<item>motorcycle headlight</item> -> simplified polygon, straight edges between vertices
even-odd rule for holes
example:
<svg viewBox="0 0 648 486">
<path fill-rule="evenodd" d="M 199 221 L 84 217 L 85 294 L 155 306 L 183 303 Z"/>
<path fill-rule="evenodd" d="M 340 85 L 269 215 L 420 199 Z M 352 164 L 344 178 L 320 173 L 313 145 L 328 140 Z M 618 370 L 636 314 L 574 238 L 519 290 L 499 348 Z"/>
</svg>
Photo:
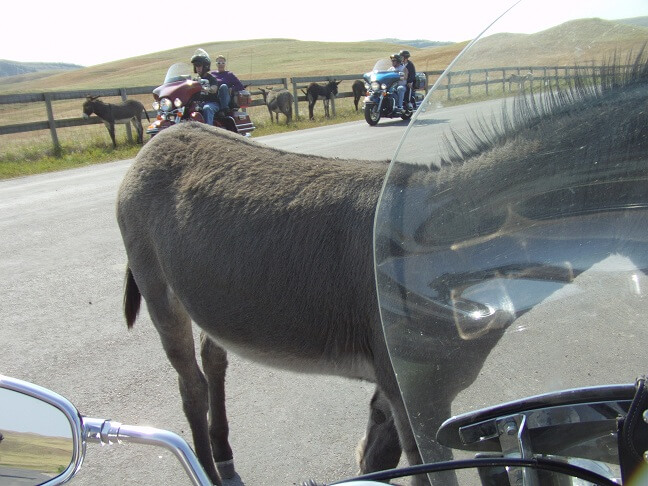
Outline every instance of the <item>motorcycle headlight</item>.
<svg viewBox="0 0 648 486">
<path fill-rule="evenodd" d="M 380 83 L 373 81 L 370 86 L 371 88 L 371 90 L 376 91 L 380 88 Z"/>
<path fill-rule="evenodd" d="M 157 111 L 158 110 L 160 109 L 160 103 L 158 101 L 154 101 L 152 104 L 152 108 Z"/>
<path fill-rule="evenodd" d="M 387 88 L 387 84 L 383 83 L 381 86 L 381 89 L 386 90 Z"/>
<path fill-rule="evenodd" d="M 176 98 L 173 103 L 176 108 L 180 108 L 183 104 L 181 100 L 178 98 Z"/>
<path fill-rule="evenodd" d="M 172 103 L 170 99 L 166 98 L 162 98 L 160 101 L 160 108 L 164 111 L 166 112 L 171 111 L 172 107 Z"/>
</svg>

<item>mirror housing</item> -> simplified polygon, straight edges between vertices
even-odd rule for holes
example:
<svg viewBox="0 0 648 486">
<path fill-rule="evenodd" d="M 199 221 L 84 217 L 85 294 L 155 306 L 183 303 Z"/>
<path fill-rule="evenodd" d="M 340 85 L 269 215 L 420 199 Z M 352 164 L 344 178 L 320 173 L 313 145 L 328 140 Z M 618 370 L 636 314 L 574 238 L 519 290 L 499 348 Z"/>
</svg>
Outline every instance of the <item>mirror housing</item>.
<svg viewBox="0 0 648 486">
<path fill-rule="evenodd" d="M 67 467 L 52 478 L 43 482 L 38 479 L 36 484 L 51 486 L 65 483 L 77 473 L 81 466 L 85 453 L 85 442 L 83 438 L 83 422 L 78 410 L 65 398 L 47 389 L 25 381 L 0 375 L 0 390 L 6 390 L 10 392 L 9 398 L 14 394 L 16 398 L 20 400 L 20 395 L 40 402 L 47 407 L 51 407 L 51 412 L 59 411 L 69 424 L 71 439 L 70 457 Z M 0 402 L 0 414 L 6 419 L 7 415 L 2 407 L 9 407 L 9 400 Z M 7 447 L 8 433 L 4 432 L 3 446 Z M 33 432 L 39 433 L 37 423 Z M 49 411 L 43 408 L 43 412 Z M 67 453 L 67 443 L 65 448 Z"/>
</svg>

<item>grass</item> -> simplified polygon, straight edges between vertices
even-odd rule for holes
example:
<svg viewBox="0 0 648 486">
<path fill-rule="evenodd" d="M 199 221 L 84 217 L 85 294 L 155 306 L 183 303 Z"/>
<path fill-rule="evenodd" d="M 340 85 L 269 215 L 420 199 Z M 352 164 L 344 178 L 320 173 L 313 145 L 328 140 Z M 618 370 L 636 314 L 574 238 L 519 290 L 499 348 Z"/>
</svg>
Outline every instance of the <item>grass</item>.
<svg viewBox="0 0 648 486">
<path fill-rule="evenodd" d="M 0 179 L 5 179 L 76 168 L 101 163 L 132 158 L 136 156 L 141 146 L 134 142 L 128 142 L 123 127 L 117 127 L 118 134 L 124 132 L 117 140 L 117 149 L 113 148 L 105 128 L 101 124 L 91 127 L 81 127 L 93 129 L 93 134 L 88 138 L 71 137 L 60 143 L 60 151 L 55 151 L 50 140 L 45 135 L 40 141 L 34 142 L 30 136 L 22 143 L 17 143 L 0 153 Z M 361 110 L 356 112 L 350 99 L 336 100 L 336 116 L 326 119 L 316 108 L 314 121 L 308 120 L 307 113 L 300 113 L 300 118 L 287 125 L 282 114 L 279 123 L 271 123 L 266 107 L 254 108 L 250 110 L 252 119 L 257 127 L 251 138 L 365 119 Z"/>
<path fill-rule="evenodd" d="M 528 59 L 533 59 L 536 65 L 585 64 L 593 59 L 608 59 L 613 52 L 620 56 L 645 42 L 648 29 L 595 19 L 585 19 L 566 23 L 536 34 L 498 34 L 482 40 L 461 63 L 472 68 L 489 66 L 481 64 L 504 66 L 527 65 Z M 288 39 L 257 39 L 251 40 L 212 43 L 203 45 L 211 54 L 222 53 L 228 57 L 228 67 L 242 79 L 260 79 L 328 74 L 355 74 L 370 70 L 376 59 L 405 47 L 381 42 L 307 42 Z M 118 149 L 113 149 L 105 129 L 101 124 L 57 130 L 61 148 L 54 152 L 48 131 L 31 132 L 0 136 L 0 179 L 60 170 L 133 157 L 137 154 L 140 146 L 126 141 L 123 128 L 118 127 Z M 0 80 L 0 94 L 7 94 L 130 86 L 156 86 L 163 78 L 168 66 L 175 62 L 188 60 L 197 46 L 184 47 L 43 77 L 18 76 Z M 363 119 L 362 113 L 354 111 L 350 97 L 336 100 L 336 117 L 324 119 L 320 102 L 316 108 L 316 121 L 307 120 L 305 103 L 300 104 L 300 117 L 287 126 L 282 116 L 279 124 L 271 124 L 266 107 L 253 107 L 248 110 L 256 126 L 255 137 Z M 427 72 L 444 69 L 467 43 L 463 42 L 435 48 L 409 48 L 418 71 Z M 0 106 L 0 126 L 44 120 L 46 116 L 44 103 L 15 103 Z M 467 98 L 467 93 L 453 90 L 451 101 L 442 90 L 437 95 L 445 106 L 511 95 L 506 90 L 494 85 L 488 97 L 477 88 Z M 602 35 L 594 44 L 587 42 L 588 48 L 576 59 L 571 49 L 564 49 L 562 40 L 599 30 L 615 35 Z M 56 119 L 80 117 L 80 100 L 57 100 L 52 105 Z M 151 95 L 132 96 L 150 107 Z M 349 87 L 341 88 L 342 92 L 350 91 L 350 82 Z M 117 101 L 107 97 L 106 102 Z"/>
<path fill-rule="evenodd" d="M 5 431 L 0 452 L 0 466 L 38 471 L 56 475 L 61 473 L 70 463 L 72 456 L 72 439 L 42 436 L 34 434 Z"/>
</svg>

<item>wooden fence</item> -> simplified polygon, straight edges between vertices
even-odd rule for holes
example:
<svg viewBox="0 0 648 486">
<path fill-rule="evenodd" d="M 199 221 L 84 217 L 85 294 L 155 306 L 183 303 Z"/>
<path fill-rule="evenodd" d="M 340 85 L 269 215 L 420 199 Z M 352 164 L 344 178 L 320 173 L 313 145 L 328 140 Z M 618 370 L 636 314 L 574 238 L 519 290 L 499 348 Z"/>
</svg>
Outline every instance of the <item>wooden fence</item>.
<svg viewBox="0 0 648 486">
<path fill-rule="evenodd" d="M 453 97 L 452 92 L 461 89 L 470 96 L 476 87 L 483 86 L 487 95 L 500 86 L 503 92 L 522 85 L 529 78 L 523 79 L 527 73 L 532 73 L 532 82 L 554 79 L 558 82 L 572 77 L 577 71 L 602 69 L 594 65 L 588 67 L 578 66 L 516 66 L 472 70 L 454 73 L 449 73 L 438 89 L 446 92 L 449 100 Z M 47 120 L 41 121 L 0 126 L 0 135 L 3 135 L 49 129 L 54 147 L 59 147 L 57 129 L 92 124 L 103 123 L 97 117 L 56 119 L 52 106 L 52 101 L 79 99 L 84 99 L 88 95 L 111 97 L 120 97 L 125 101 L 131 95 L 150 94 L 156 86 L 120 88 L 92 90 L 0 95 L 0 105 L 23 103 L 45 103 Z M 299 117 L 299 102 L 306 102 L 306 96 L 301 92 L 310 82 L 321 82 L 362 79 L 362 74 L 339 75 L 241 80 L 243 84 L 249 86 L 253 98 L 251 106 L 265 105 L 259 89 L 255 91 L 252 87 L 282 86 L 287 89 L 292 88 L 294 99 L 295 117 Z M 426 75 L 428 89 L 444 71 L 428 71 Z M 353 93 L 349 91 L 340 91 L 336 98 L 352 97 Z M 130 125 L 127 125 L 127 136 L 131 139 Z M 335 116 L 335 103 L 332 99 L 331 108 Z M 153 111 L 148 111 L 149 116 L 155 117 L 157 113 Z"/>
</svg>

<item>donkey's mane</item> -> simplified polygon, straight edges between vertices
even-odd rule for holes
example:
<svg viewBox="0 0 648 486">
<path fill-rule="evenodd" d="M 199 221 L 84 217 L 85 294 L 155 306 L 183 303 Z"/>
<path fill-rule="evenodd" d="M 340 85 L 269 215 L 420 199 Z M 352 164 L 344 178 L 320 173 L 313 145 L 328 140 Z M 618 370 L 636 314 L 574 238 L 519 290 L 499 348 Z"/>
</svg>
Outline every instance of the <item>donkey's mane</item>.
<svg viewBox="0 0 648 486">
<path fill-rule="evenodd" d="M 500 115 L 493 113 L 489 118 L 482 116 L 475 122 L 469 122 L 467 131 L 460 133 L 453 129 L 444 139 L 446 154 L 439 159 L 440 166 L 462 164 L 471 158 L 515 139 L 522 131 L 535 128 L 563 116 L 591 108 L 599 103 L 613 100 L 614 96 L 640 85 L 648 85 L 648 57 L 645 44 L 636 55 L 628 54 L 628 62 L 621 64 L 616 54 L 598 70 L 585 67 L 577 68 L 574 77 L 568 80 L 568 87 L 559 89 L 551 85 L 540 94 L 535 94 L 532 88 L 522 92 L 513 99 L 513 109 L 508 111 L 505 100 Z"/>
</svg>

